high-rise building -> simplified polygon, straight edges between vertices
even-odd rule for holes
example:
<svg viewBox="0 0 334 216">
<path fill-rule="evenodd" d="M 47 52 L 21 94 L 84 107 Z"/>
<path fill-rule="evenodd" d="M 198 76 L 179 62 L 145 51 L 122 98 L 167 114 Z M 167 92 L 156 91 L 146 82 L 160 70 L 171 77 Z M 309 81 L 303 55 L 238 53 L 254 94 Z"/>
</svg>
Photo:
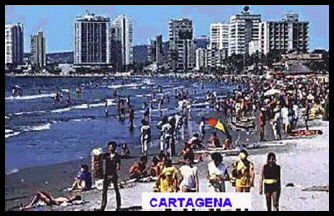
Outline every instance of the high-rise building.
<svg viewBox="0 0 334 216">
<path fill-rule="evenodd" d="M 229 37 L 229 45 L 228 54 L 230 57 L 233 53 L 238 54 L 249 54 L 249 43 L 252 41 L 259 41 L 259 24 L 261 21 L 261 14 L 250 14 L 248 6 L 245 6 L 241 14 L 237 14 L 230 16 Z"/>
<path fill-rule="evenodd" d="M 200 70 L 206 67 L 207 62 L 206 57 L 207 59 L 207 49 L 203 48 L 197 48 L 196 51 L 196 65 L 195 69 L 198 70 Z"/>
<path fill-rule="evenodd" d="M 151 40 L 151 44 L 149 50 L 149 61 L 153 63 L 160 64 L 163 62 L 163 54 L 162 39 L 162 35 L 157 35 L 154 40 Z"/>
<path fill-rule="evenodd" d="M 40 69 L 46 67 L 46 43 L 45 38 L 42 31 L 40 31 L 34 35 L 31 36 L 31 64 L 33 67 L 40 68 Z"/>
<path fill-rule="evenodd" d="M 112 41 L 113 39 L 117 45 L 118 43 L 120 47 L 117 46 L 117 51 L 119 47 L 120 49 L 120 54 L 121 56 L 116 58 L 111 61 L 114 62 L 118 65 L 122 66 L 122 69 L 127 70 L 129 69 L 129 66 L 133 64 L 133 32 L 132 23 L 129 18 L 124 15 L 118 15 L 112 24 Z"/>
<path fill-rule="evenodd" d="M 228 48 L 229 32 L 229 24 L 227 23 L 222 22 L 218 22 L 216 23 L 212 23 L 210 26 L 210 38 L 209 49 L 219 49 L 219 50 L 223 49 Z"/>
<path fill-rule="evenodd" d="M 110 19 L 106 17 L 96 16 L 92 13 L 88 13 L 81 17 L 77 17 L 75 23 L 74 56 L 74 65 L 87 66 L 105 66 L 110 64 L 110 38 Z"/>
<path fill-rule="evenodd" d="M 185 18 L 175 20 L 169 20 L 169 45 L 168 58 L 170 69 L 173 71 L 181 72 L 185 72 L 191 70 L 196 67 L 195 56 L 195 45 L 193 39 L 193 21 Z"/>
<path fill-rule="evenodd" d="M 271 51 L 275 50 L 280 52 L 285 53 L 292 50 L 300 53 L 304 53 L 308 51 L 309 33 L 308 35 L 309 22 L 303 21 L 298 21 L 298 14 L 294 13 L 288 13 L 283 15 L 282 21 L 265 21 L 260 23 L 260 28 L 259 35 L 260 33 L 259 41 L 260 51 L 265 54 Z"/>
<path fill-rule="evenodd" d="M 23 30 L 23 26 L 22 22 L 17 24 L 5 24 L 5 65 L 11 65 L 15 66 L 23 64 L 24 44 Z"/>
</svg>

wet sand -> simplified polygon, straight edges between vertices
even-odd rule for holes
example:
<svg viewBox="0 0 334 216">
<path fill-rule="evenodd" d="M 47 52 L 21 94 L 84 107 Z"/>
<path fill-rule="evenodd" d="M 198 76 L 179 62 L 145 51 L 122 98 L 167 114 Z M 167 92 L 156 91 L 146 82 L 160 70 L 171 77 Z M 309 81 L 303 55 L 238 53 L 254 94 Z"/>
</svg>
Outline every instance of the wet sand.
<svg viewBox="0 0 334 216">
<path fill-rule="evenodd" d="M 300 139 L 290 139 L 283 141 L 289 143 L 284 147 L 261 148 L 249 150 L 250 155 L 249 159 L 253 161 L 255 165 L 256 177 L 255 187 L 251 190 L 252 196 L 253 210 L 265 210 L 264 197 L 258 194 L 258 178 L 260 166 L 264 164 L 266 159 L 266 154 L 271 151 L 275 152 L 278 158 L 277 162 L 282 168 L 282 177 L 281 210 L 329 210 L 329 192 L 307 191 L 301 190 L 309 187 L 329 185 L 329 122 L 323 122 L 319 120 L 315 120 L 310 123 L 310 129 L 319 127 L 325 133 L 310 138 Z M 20 203 L 27 205 L 31 200 L 37 190 L 45 190 L 55 197 L 64 196 L 69 194 L 65 189 L 71 187 L 72 184 L 81 164 L 90 164 L 90 157 L 85 159 L 50 165 L 23 169 L 13 174 L 5 175 L 5 210 L 19 210 Z M 35 208 L 32 210 L 43 210 L 47 211 L 52 210 L 78 211 L 82 210 L 89 211 L 100 207 L 102 191 L 95 189 L 90 191 L 80 192 L 85 203 L 80 205 L 47 207 Z M 135 183 L 129 187 L 121 189 L 122 203 L 122 207 L 141 206 L 141 193 L 145 191 L 152 191 L 153 183 Z M 200 191 L 206 191 L 207 183 L 205 179 L 207 162 L 211 161 L 210 157 L 206 157 L 203 162 L 196 165 L 199 169 L 200 185 Z M 119 182 L 128 178 L 128 169 L 132 163 L 138 160 L 139 155 L 130 159 L 122 159 L 121 169 L 119 173 Z M 112 189 L 108 191 L 108 202 L 106 210 L 115 210 L 115 195 Z M 257 134 L 249 135 L 242 133 L 240 140 L 250 139 L 250 144 L 258 139 Z M 227 156 L 223 158 L 225 164 L 231 164 L 236 158 L 236 156 Z M 226 184 L 228 192 L 234 191 L 229 182 Z M 284 187 L 288 183 L 293 183 L 295 187 Z M 154 154 L 154 150 L 151 154 L 149 151 L 149 162 Z M 272 138 L 268 130 L 267 139 Z M 206 135 L 207 140 L 210 135 Z"/>
</svg>

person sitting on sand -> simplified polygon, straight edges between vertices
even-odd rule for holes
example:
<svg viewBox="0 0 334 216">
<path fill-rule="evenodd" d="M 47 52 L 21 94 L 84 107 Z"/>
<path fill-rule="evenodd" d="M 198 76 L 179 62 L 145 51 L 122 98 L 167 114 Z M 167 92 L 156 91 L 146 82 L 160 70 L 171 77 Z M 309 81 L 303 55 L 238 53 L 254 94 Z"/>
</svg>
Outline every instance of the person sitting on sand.
<svg viewBox="0 0 334 216">
<path fill-rule="evenodd" d="M 127 144 L 122 144 L 121 149 L 121 153 L 120 154 L 121 158 L 129 158 L 130 156 L 130 151 L 128 147 L 127 148 Z"/>
<path fill-rule="evenodd" d="M 157 157 L 153 157 L 151 161 L 151 165 L 149 167 L 149 173 L 151 177 L 156 177 L 160 174 L 160 170 L 159 161 Z"/>
<path fill-rule="evenodd" d="M 147 160 L 147 156 L 141 156 L 138 162 L 134 163 L 130 168 L 129 171 L 130 179 L 137 178 L 135 179 L 140 179 L 140 178 L 148 176 L 147 172 L 148 170 L 148 168 L 146 166 Z"/>
<path fill-rule="evenodd" d="M 48 193 L 44 191 L 37 191 L 37 192 L 30 204 L 24 207 L 22 207 L 22 210 L 25 210 L 33 208 L 35 205 L 36 204 L 40 201 L 44 202 L 45 204 L 49 206 L 54 205 L 60 205 L 66 202 L 68 203 L 72 203 L 72 202 L 77 200 L 81 200 L 81 196 L 78 195 L 74 196 L 70 196 L 54 198 Z"/>
<path fill-rule="evenodd" d="M 188 141 L 187 139 L 187 143 L 192 147 L 190 148 L 196 149 L 203 148 L 203 146 L 200 139 L 199 140 L 198 135 L 196 132 Z"/>
<path fill-rule="evenodd" d="M 217 148 L 221 147 L 221 145 L 217 134 L 216 131 L 213 131 L 209 140 L 209 145 L 207 146 L 213 148 Z"/>
<path fill-rule="evenodd" d="M 77 190 L 75 189 L 82 190 L 90 190 L 92 185 L 92 181 L 91 174 L 89 171 L 89 169 L 88 165 L 84 164 L 85 165 L 81 165 L 81 169 L 78 173 L 76 179 L 75 177 L 75 181 L 73 184 L 71 189 L 69 190 Z"/>
</svg>

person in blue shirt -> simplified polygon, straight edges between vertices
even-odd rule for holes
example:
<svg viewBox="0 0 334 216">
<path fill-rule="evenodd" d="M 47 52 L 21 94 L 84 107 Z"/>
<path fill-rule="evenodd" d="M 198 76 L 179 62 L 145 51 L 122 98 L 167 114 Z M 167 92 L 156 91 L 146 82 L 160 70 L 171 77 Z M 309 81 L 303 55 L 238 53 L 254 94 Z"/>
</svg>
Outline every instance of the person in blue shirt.
<svg viewBox="0 0 334 216">
<path fill-rule="evenodd" d="M 76 190 L 74 189 L 83 190 L 90 190 L 92 185 L 92 181 L 91 174 L 89 171 L 89 169 L 88 165 L 84 164 L 85 165 L 81 165 L 81 169 L 78 173 L 74 183 L 73 184 L 71 190 Z"/>
</svg>

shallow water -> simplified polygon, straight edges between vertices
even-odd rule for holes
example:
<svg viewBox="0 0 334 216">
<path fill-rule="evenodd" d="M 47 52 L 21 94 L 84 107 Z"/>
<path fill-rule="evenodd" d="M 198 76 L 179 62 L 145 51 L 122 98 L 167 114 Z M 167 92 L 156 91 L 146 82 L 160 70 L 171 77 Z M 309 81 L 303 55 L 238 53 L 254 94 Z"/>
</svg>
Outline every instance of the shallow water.
<svg viewBox="0 0 334 216">
<path fill-rule="evenodd" d="M 156 91 L 161 84 L 163 93 L 170 92 L 170 103 L 164 103 L 162 109 L 164 115 L 170 115 L 177 112 L 177 101 L 174 97 L 174 91 L 187 88 L 191 98 L 197 103 L 203 103 L 206 91 L 216 90 L 217 94 L 225 94 L 236 86 L 222 83 L 218 84 L 206 82 L 202 83 L 195 83 L 195 81 L 169 78 L 145 78 L 141 77 L 121 78 L 104 78 L 100 77 L 94 78 L 68 78 L 52 77 L 46 78 L 30 77 L 5 77 L 5 169 L 8 173 L 20 168 L 74 160 L 89 156 L 91 149 L 98 145 L 103 148 L 109 140 L 116 140 L 118 144 L 127 143 L 132 154 L 139 154 L 140 148 L 139 140 L 141 121 L 144 110 L 143 103 L 148 101 L 152 94 L 154 88 Z M 121 121 L 116 118 L 117 108 L 113 93 L 116 88 L 122 99 L 130 96 L 131 102 L 134 106 L 135 114 L 133 131 L 129 131 L 127 118 Z M 183 138 L 187 139 L 187 135 L 197 132 L 200 116 L 210 114 L 214 109 L 199 109 L 193 110 L 187 131 L 183 131 Z M 160 113 L 157 107 L 157 103 L 153 103 L 151 126 L 153 140 L 158 139 L 158 131 L 156 124 L 160 118 Z M 19 85 L 24 90 L 21 97 L 12 97 L 12 89 L 13 85 Z M 62 103 L 54 103 L 53 98 L 57 91 L 62 92 L 63 98 Z M 104 112 L 105 100 L 107 100 L 110 116 L 106 118 Z M 76 94 L 75 89 L 80 86 L 83 91 L 79 98 Z M 71 95 L 71 106 L 67 105 L 68 91 Z M 158 148 L 158 143 L 152 142 L 151 149 Z M 162 98 L 162 93 L 156 93 L 156 99 Z"/>
</svg>

